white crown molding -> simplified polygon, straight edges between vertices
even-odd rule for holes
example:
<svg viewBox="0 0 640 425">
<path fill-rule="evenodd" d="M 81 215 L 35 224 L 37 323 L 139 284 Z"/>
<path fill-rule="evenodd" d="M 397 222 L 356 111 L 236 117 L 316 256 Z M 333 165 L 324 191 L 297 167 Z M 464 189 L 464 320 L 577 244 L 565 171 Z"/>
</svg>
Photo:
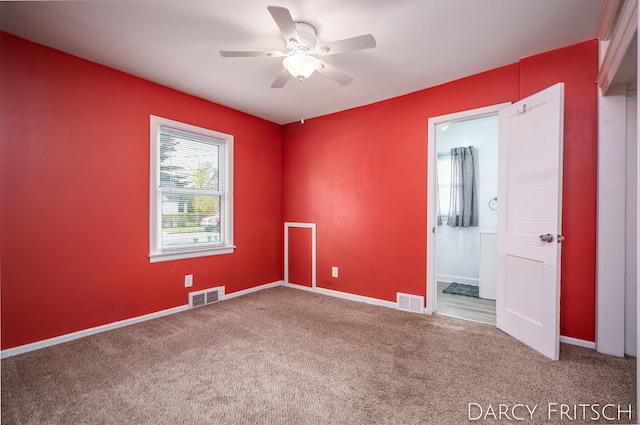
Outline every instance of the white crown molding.
<svg viewBox="0 0 640 425">
<path fill-rule="evenodd" d="M 602 41 L 607 41 L 610 39 L 613 28 L 617 17 L 620 10 L 621 0 L 605 0 L 602 9 L 598 24 L 597 34 L 597 38 Z"/>
<path fill-rule="evenodd" d="M 615 16 L 610 16 L 606 19 L 615 19 L 615 23 L 605 25 L 603 21 L 605 18 L 601 17 L 601 28 L 598 29 L 598 36 L 606 37 L 601 41 L 606 41 L 607 34 L 611 34 L 607 50 L 601 63 L 599 73 L 597 79 L 597 84 L 601 89 L 602 93 L 606 94 L 626 54 L 633 39 L 637 32 L 638 24 L 638 0 L 627 0 L 622 4 L 617 20 Z M 609 4 L 608 0 L 603 7 L 603 15 Z M 614 4 L 608 7 L 614 8 Z M 606 14 L 612 15 L 610 11 Z"/>
</svg>

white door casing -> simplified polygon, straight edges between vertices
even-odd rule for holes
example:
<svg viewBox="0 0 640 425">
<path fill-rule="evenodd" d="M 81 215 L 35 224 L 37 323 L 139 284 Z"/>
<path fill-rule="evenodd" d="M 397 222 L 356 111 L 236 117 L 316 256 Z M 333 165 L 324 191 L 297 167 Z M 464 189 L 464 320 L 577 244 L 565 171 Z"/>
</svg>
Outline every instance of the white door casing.
<svg viewBox="0 0 640 425">
<path fill-rule="evenodd" d="M 554 360 L 559 359 L 560 264 L 561 244 L 557 236 L 561 235 L 562 165 L 563 121 L 564 111 L 564 83 L 559 83 L 499 111 L 498 230 L 497 265 L 497 298 L 496 303 L 497 327 Z M 551 242 L 540 240 L 546 235 L 550 235 Z"/>
<path fill-rule="evenodd" d="M 503 103 L 429 118 L 428 123 L 427 193 L 427 227 L 428 231 L 427 236 L 427 299 L 425 311 L 426 314 L 431 314 L 437 312 L 437 307 L 436 246 L 437 218 L 436 185 L 437 156 L 436 143 L 436 127 L 441 124 L 467 120 L 489 116 L 496 114 L 511 103 Z"/>
<path fill-rule="evenodd" d="M 309 228 L 311 231 L 311 265 L 312 281 L 311 288 L 316 289 L 317 274 L 316 267 L 317 269 L 316 238 L 316 223 L 286 222 L 284 224 L 284 280 L 285 284 L 292 284 L 289 281 L 289 228 Z"/>
</svg>

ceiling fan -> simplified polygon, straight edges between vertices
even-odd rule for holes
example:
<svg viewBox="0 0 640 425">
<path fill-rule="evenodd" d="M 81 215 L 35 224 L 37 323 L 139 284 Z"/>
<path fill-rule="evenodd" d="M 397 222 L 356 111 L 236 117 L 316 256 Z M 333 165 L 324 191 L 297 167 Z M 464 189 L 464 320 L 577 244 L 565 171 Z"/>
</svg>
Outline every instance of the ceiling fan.
<svg viewBox="0 0 640 425">
<path fill-rule="evenodd" d="M 219 51 L 222 57 L 284 57 L 282 70 L 271 85 L 272 88 L 283 88 L 291 76 L 301 80 L 308 78 L 315 70 L 344 86 L 352 82 L 353 78 L 334 66 L 330 65 L 315 56 L 324 56 L 372 48 L 376 46 L 375 38 L 370 34 L 319 44 L 316 39 L 316 30 L 311 24 L 304 22 L 294 22 L 288 8 L 273 6 L 267 7 L 285 39 L 287 51 Z"/>
</svg>

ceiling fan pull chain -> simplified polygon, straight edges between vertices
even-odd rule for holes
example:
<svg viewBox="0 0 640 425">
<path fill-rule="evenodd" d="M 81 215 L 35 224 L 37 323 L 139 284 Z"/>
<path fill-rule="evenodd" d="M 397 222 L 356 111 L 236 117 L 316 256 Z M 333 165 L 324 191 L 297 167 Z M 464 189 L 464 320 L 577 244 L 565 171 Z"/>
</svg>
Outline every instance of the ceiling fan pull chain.
<svg viewBox="0 0 640 425">
<path fill-rule="evenodd" d="M 304 89 L 303 84 L 304 79 L 300 79 L 301 89 L 301 124 L 304 124 Z"/>
</svg>

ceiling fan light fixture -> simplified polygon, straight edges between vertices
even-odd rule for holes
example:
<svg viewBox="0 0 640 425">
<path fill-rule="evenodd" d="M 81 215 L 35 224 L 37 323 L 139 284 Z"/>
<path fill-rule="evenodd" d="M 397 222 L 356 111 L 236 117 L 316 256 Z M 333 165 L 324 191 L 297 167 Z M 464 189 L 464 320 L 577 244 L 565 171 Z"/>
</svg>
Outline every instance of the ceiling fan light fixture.
<svg viewBox="0 0 640 425">
<path fill-rule="evenodd" d="M 291 75 L 300 80 L 307 78 L 319 67 L 320 63 L 318 59 L 304 52 L 297 52 L 285 58 L 282 65 L 288 70 Z"/>
</svg>

